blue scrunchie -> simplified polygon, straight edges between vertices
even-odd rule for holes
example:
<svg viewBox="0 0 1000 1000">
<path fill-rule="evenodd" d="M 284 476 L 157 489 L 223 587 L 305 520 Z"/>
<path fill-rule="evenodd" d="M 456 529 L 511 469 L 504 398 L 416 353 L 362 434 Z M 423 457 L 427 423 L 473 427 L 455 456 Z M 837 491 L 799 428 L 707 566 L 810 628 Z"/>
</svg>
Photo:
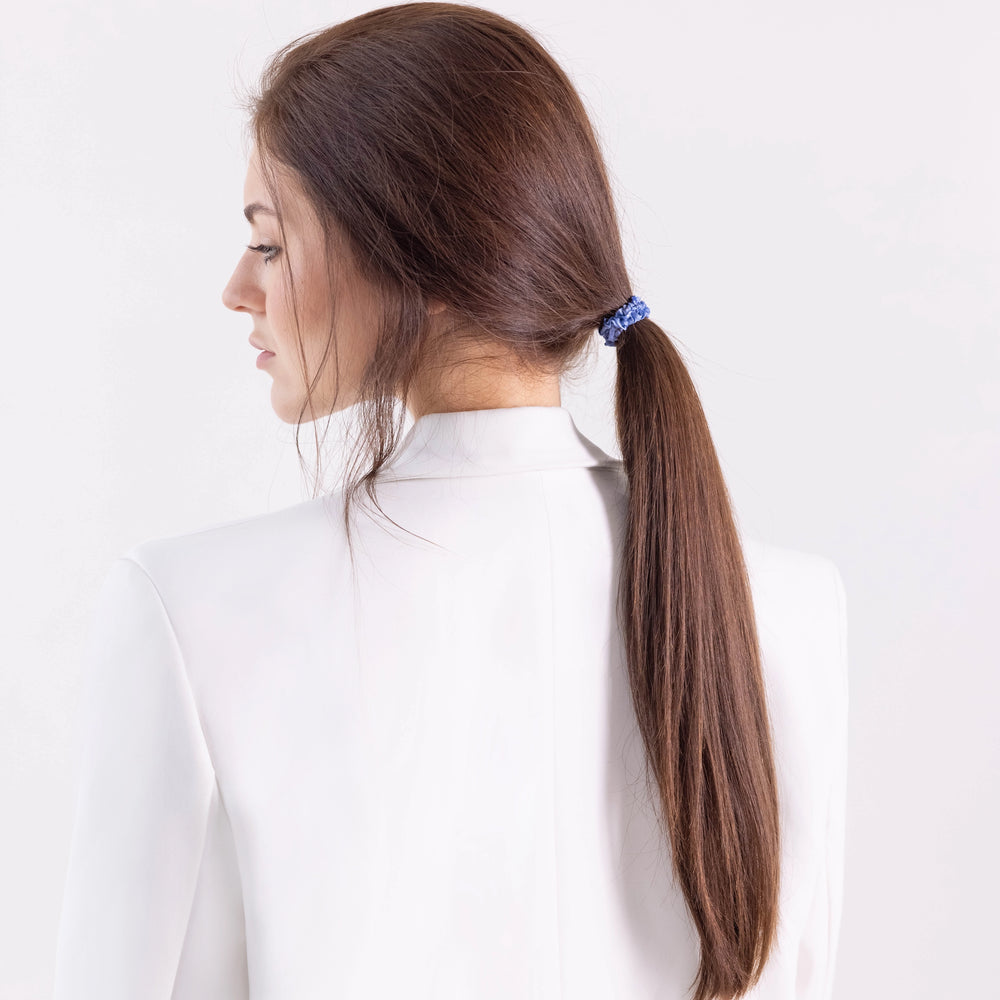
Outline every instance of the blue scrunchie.
<svg viewBox="0 0 1000 1000">
<path fill-rule="evenodd" d="M 599 331 L 607 346 L 613 346 L 626 328 L 649 315 L 650 311 L 648 305 L 634 294 L 624 305 L 601 321 Z"/>
</svg>

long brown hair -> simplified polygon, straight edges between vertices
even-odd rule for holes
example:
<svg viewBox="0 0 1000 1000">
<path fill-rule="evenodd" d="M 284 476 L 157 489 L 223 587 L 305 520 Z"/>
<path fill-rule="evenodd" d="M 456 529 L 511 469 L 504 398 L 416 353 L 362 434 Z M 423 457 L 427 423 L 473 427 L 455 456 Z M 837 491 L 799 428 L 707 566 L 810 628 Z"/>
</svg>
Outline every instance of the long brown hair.
<svg viewBox="0 0 1000 1000">
<path fill-rule="evenodd" d="M 604 159 L 580 97 L 565 73 L 527 29 L 489 10 L 451 3 L 408 3 L 380 8 L 295 39 L 272 56 L 247 107 L 260 160 L 290 170 L 324 225 L 330 269 L 337 239 L 383 300 L 376 346 L 358 389 L 359 446 L 352 455 L 366 472 L 346 479 L 344 515 L 362 485 L 377 506 L 376 479 L 403 432 L 404 413 L 397 405 L 426 361 L 429 300 L 443 302 L 456 320 L 453 337 L 514 350 L 529 371 L 562 374 L 586 354 L 599 322 L 632 295 Z M 618 603 L 633 702 L 647 757 L 647 780 L 702 947 L 692 1000 L 738 997 L 756 983 L 773 946 L 778 922 L 779 824 L 777 784 L 752 597 L 731 504 L 705 416 L 688 371 L 666 332 L 648 317 L 624 331 L 617 343 L 616 424 L 629 489 Z M 281 217 L 278 193 L 266 168 L 263 176 Z M 311 405 L 318 372 L 307 389 L 301 417 Z M 327 351 L 337 346 L 331 325 Z"/>
</svg>

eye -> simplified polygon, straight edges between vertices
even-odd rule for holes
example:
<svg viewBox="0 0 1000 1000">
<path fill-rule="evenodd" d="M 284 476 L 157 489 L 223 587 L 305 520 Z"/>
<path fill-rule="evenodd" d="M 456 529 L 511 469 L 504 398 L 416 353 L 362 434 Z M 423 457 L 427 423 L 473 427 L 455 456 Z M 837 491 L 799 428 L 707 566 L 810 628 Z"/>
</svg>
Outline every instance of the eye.
<svg viewBox="0 0 1000 1000">
<path fill-rule="evenodd" d="M 276 257 L 280 248 L 264 244 L 247 245 L 247 249 L 263 255 L 264 263 L 268 262 Z"/>
</svg>

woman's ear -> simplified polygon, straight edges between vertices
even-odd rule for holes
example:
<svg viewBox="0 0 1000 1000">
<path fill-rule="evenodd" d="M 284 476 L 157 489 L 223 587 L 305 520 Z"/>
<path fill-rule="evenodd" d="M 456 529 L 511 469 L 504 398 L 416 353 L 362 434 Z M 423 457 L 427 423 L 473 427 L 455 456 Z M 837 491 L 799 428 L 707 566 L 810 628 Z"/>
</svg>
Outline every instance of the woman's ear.
<svg viewBox="0 0 1000 1000">
<path fill-rule="evenodd" d="M 428 305 L 428 313 L 431 315 L 436 315 L 444 311 L 446 307 L 445 303 L 430 299 Z"/>
</svg>

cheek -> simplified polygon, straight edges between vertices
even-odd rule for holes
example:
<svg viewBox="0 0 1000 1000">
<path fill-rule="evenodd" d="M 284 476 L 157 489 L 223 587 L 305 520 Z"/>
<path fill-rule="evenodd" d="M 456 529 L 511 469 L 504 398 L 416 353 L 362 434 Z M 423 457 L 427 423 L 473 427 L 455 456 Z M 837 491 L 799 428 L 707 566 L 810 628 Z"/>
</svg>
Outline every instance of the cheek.
<svg viewBox="0 0 1000 1000">
<path fill-rule="evenodd" d="M 268 317 L 269 327 L 278 343 L 286 347 L 290 343 L 294 343 L 294 336 L 295 323 L 294 314 L 284 284 L 277 284 L 269 290 L 266 299 L 266 312 Z"/>
<path fill-rule="evenodd" d="M 269 296 L 267 304 L 268 325 L 277 355 L 274 361 L 278 365 L 271 371 L 285 383 L 299 385 L 302 381 L 299 336 L 303 338 L 308 360 L 310 356 L 310 324 L 300 305 L 298 312 L 298 323 L 291 298 L 283 288 L 274 290 Z"/>
<path fill-rule="evenodd" d="M 332 316 L 330 303 L 331 291 L 328 286 L 325 272 L 313 271 L 308 273 L 301 289 L 302 301 L 303 323 L 311 330 L 318 331 L 325 339 L 325 333 L 329 328 Z"/>
<path fill-rule="evenodd" d="M 331 323 L 333 318 L 330 302 L 330 291 L 327 286 L 325 273 L 310 273 L 300 290 L 301 294 L 299 317 L 301 329 L 307 356 L 310 360 L 310 366 L 313 371 L 327 351 L 327 345 L 331 335 Z M 333 361 L 333 346 L 331 343 L 325 365 L 331 368 Z"/>
</svg>

